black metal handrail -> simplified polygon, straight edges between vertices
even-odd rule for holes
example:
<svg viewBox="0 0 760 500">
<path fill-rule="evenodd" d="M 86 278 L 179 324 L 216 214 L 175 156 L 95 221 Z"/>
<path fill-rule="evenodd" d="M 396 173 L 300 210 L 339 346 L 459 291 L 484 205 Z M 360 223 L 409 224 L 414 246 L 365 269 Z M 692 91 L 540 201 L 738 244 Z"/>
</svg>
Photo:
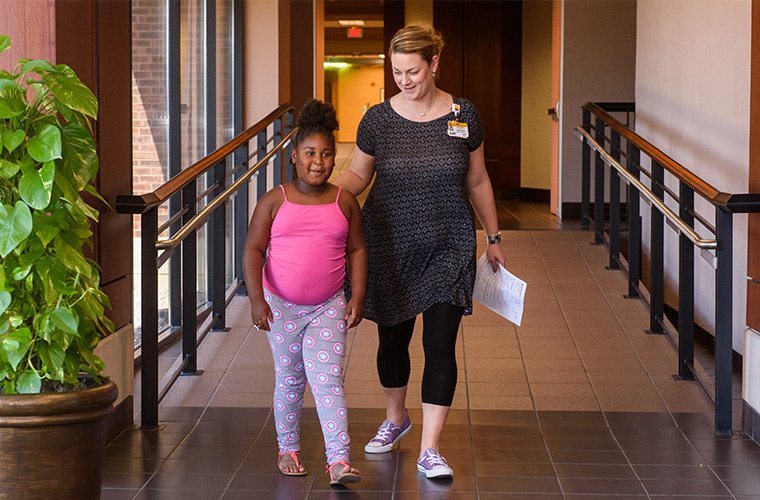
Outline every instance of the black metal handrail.
<svg viewBox="0 0 760 500">
<path fill-rule="evenodd" d="M 295 132 L 292 106 L 284 104 L 220 148 L 181 172 L 152 192 L 140 195 L 118 195 L 115 204 L 117 213 L 140 214 L 141 238 L 141 289 L 142 339 L 141 424 L 144 429 L 158 428 L 158 405 L 180 374 L 199 374 L 197 367 L 197 348 L 209 330 L 225 330 L 225 309 L 231 298 L 243 283 L 242 256 L 244 237 L 247 228 L 248 182 L 257 177 L 257 200 L 267 189 L 267 165 L 274 163 L 274 186 L 292 180 L 293 172 L 285 158 L 290 158 L 291 139 Z M 159 334 L 158 271 L 179 246 L 182 280 L 181 291 L 181 329 L 183 354 L 165 377 L 163 387 L 159 387 L 158 353 L 159 349 Z M 208 252 L 214 276 L 224 278 L 227 217 L 225 206 L 234 196 L 240 199 L 232 216 L 237 237 L 234 246 L 235 284 L 226 291 L 224 279 L 214 279 L 210 292 L 211 320 L 203 331 L 198 332 L 197 291 L 197 231 L 210 222 Z M 181 196 L 180 208 L 162 226 L 158 226 L 158 211 L 161 205 Z M 197 194 L 197 181 L 206 173 L 214 175 L 215 189 L 206 191 L 200 199 Z M 224 164 L 230 156 L 235 160 L 233 174 L 226 174 Z M 157 237 L 171 225 L 173 230 L 170 237 L 162 239 Z M 201 210 L 197 210 L 198 202 L 209 200 Z M 254 156 L 257 162 L 251 166 L 250 161 Z M 255 139 L 255 147 L 248 146 Z"/>
<path fill-rule="evenodd" d="M 627 183 L 628 261 L 628 297 L 639 297 L 641 243 L 640 198 L 644 197 L 650 204 L 650 289 L 649 293 L 650 333 L 667 334 L 664 313 L 664 221 L 679 234 L 679 277 L 677 342 L 679 354 L 678 378 L 686 380 L 700 379 L 694 367 L 694 246 L 706 251 L 716 251 L 711 263 L 715 270 L 715 363 L 714 386 L 708 381 L 700 380 L 715 404 L 715 432 L 721 436 L 732 432 L 732 370 L 733 362 L 732 333 L 733 213 L 760 213 L 760 194 L 732 194 L 719 191 L 678 163 L 608 113 L 613 112 L 635 112 L 634 103 L 588 103 L 583 106 L 583 123 L 574 130 L 582 143 L 582 224 L 587 227 L 593 219 L 596 244 L 605 243 L 605 236 L 609 234 L 609 268 L 618 270 L 623 262 L 620 255 L 620 224 L 621 218 L 620 181 Z M 715 211 L 715 226 L 706 223 L 706 218 L 697 214 L 694 202 L 695 194 L 710 203 Z M 639 181 L 641 170 L 640 160 L 642 153 L 651 160 L 650 188 Z M 605 164 L 609 169 L 609 225 L 605 230 Z M 591 149 L 595 151 L 594 198 L 594 217 L 590 216 L 591 192 Z M 665 188 L 665 171 L 679 182 L 679 193 Z M 666 195 L 679 205 L 677 214 L 665 204 Z M 702 230 L 712 234 L 715 238 L 703 238 L 696 229 L 695 221 L 700 223 Z M 625 158 L 625 167 L 621 163 L 621 157 Z M 610 137 L 604 134 L 609 128 Z"/>
</svg>

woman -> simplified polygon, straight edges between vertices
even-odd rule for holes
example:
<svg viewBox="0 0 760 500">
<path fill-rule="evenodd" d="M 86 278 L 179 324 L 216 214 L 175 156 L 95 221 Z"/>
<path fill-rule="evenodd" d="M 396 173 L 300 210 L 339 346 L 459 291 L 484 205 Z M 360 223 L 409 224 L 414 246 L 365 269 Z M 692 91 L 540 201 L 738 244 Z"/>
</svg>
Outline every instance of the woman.
<svg viewBox="0 0 760 500">
<path fill-rule="evenodd" d="M 504 264 L 492 187 L 485 168 L 482 127 L 478 110 L 467 100 L 453 97 L 434 85 L 444 39 L 432 27 L 414 24 L 398 31 L 391 42 L 389 53 L 395 81 L 401 92 L 368 110 L 359 126 L 354 157 L 350 168 L 336 182 L 358 196 L 377 175 L 363 208 L 364 229 L 368 252 L 369 272 L 364 317 L 378 323 L 379 344 L 377 366 L 387 408 L 387 419 L 364 449 L 368 453 L 387 453 L 411 428 L 405 402 L 410 371 L 409 346 L 417 314 L 423 314 L 425 365 L 422 384 L 423 425 L 418 470 L 430 478 L 452 477 L 453 472 L 439 452 L 439 441 L 453 398 L 457 377 L 455 345 L 462 316 L 472 313 L 472 295 L 476 264 L 475 208 L 488 240 L 487 256 L 493 267 Z"/>
</svg>

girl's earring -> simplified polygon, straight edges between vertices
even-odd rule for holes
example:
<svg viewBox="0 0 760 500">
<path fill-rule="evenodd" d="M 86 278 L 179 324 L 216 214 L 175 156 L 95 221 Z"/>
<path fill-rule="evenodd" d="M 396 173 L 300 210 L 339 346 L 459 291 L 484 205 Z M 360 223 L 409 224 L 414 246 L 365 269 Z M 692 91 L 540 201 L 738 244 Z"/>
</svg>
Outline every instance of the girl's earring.
<svg viewBox="0 0 760 500">
<path fill-rule="evenodd" d="M 432 74 L 433 78 L 437 77 L 436 76 L 436 74 L 434 71 Z"/>
</svg>

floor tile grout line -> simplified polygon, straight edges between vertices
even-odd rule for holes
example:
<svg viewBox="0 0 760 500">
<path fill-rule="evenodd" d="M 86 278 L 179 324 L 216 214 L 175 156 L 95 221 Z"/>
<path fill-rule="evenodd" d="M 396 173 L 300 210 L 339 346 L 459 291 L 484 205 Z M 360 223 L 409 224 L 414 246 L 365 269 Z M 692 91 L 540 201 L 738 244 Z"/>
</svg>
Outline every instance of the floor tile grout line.
<svg viewBox="0 0 760 500">
<path fill-rule="evenodd" d="M 235 355 L 228 365 L 223 376 L 220 379 L 198 418 L 193 426 L 184 436 L 172 449 L 172 450 L 166 457 L 162 458 L 161 463 L 158 467 L 145 482 L 139 490 L 134 495 L 133 500 L 143 491 L 144 491 L 152 479 L 158 474 L 162 467 L 171 456 L 187 439 L 196 429 L 209 407 L 210 402 L 219 387 L 229 371 L 230 366 L 234 361 L 242 346 L 250 334 L 252 327 L 251 327 L 240 345 Z M 236 473 L 233 473 L 230 482 L 234 479 Z M 222 497 L 227 489 L 226 487 L 222 493 Z"/>
<path fill-rule="evenodd" d="M 559 303 L 560 309 L 572 341 L 577 353 L 587 379 L 599 408 L 599 410 L 607 428 L 621 453 L 622 453 L 628 465 L 646 494 L 648 499 L 652 497 L 634 467 L 630 459 L 615 435 L 611 427 L 608 419 L 606 413 L 603 408 L 597 392 L 592 382 L 585 362 L 582 357 L 572 329 L 567 319 L 564 307 Z M 594 281 L 601 290 L 598 282 L 594 276 L 589 265 L 588 261 L 578 245 L 578 243 L 571 231 L 565 231 L 583 260 L 590 274 L 594 277 Z M 545 259 L 537 242 L 536 246 L 553 291 L 557 298 L 555 285 L 549 274 Z"/>
<path fill-rule="evenodd" d="M 207 410 L 217 391 L 229 373 L 232 365 L 237 359 L 243 347 L 253 331 L 253 326 L 250 326 L 245 336 L 240 343 L 234 355 L 230 361 L 223 375 L 220 379 L 210 397 L 198 421 L 188 435 L 192 433 L 196 429 Z M 272 414 L 272 409 L 270 406 L 269 412 L 257 435 L 252 441 L 246 453 L 241 460 L 237 468 L 236 468 L 222 493 L 222 497 L 226 494 L 230 486 L 237 476 L 246 459 L 250 454 L 252 449 L 264 431 L 265 426 Z"/>
<path fill-rule="evenodd" d="M 599 283 L 596 275 L 592 270 L 578 244 L 577 240 L 571 232 L 570 235 L 588 267 L 592 277 L 602 293 L 603 296 L 630 345 L 649 380 L 675 426 L 694 451 L 699 455 L 717 480 L 721 483 L 732 496 L 732 498 L 736 498 L 733 492 L 723 481 L 718 475 L 699 450 L 693 444 L 676 420 L 671 409 L 657 386 L 635 347 L 627 331 L 623 326 L 615 309 L 610 302 L 607 294 Z M 610 429 L 616 442 L 619 444 L 613 430 Z M 628 460 L 627 455 L 621 446 L 621 449 Z M 632 466 L 638 479 L 638 474 Z M 643 300 L 639 297 L 638 300 Z M 672 346 L 669 341 L 668 344 Z"/>
<path fill-rule="evenodd" d="M 519 330 L 515 328 L 515 333 L 520 353 L 520 357 L 521 361 L 528 385 L 528 389 L 532 404 L 535 417 L 545 450 L 547 454 L 555 476 L 554 478 L 558 485 L 563 498 L 567 498 L 555 464 L 554 459 L 545 438 L 533 392 L 531 385 L 521 341 L 520 338 Z M 540 249 L 534 235 L 532 230 L 528 230 L 529 234 L 537 252 L 540 257 Z M 548 271 L 544 266 L 544 270 Z M 556 292 L 555 297 L 556 300 Z"/>
<path fill-rule="evenodd" d="M 582 251 L 578 242 L 570 231 L 570 236 L 588 269 L 591 276 L 602 295 L 609 309 L 615 318 L 615 320 L 620 328 L 634 353 L 639 363 L 644 370 L 651 385 L 657 394 L 660 401 L 675 425 L 678 425 L 668 405 L 651 376 L 651 374 L 629 337 L 607 295 L 599 282 L 595 273 L 593 272 L 589 263 Z M 583 362 L 580 351 L 578 351 L 579 356 Z M 589 378 L 589 382 L 593 387 L 593 383 Z M 600 402 L 600 409 L 602 408 Z"/>
</svg>

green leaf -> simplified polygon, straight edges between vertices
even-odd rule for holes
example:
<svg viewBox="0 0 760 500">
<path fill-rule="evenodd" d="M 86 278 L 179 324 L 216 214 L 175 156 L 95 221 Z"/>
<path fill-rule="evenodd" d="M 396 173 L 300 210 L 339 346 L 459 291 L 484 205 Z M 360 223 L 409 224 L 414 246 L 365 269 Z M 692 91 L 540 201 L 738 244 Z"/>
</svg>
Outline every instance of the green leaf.
<svg viewBox="0 0 760 500">
<path fill-rule="evenodd" d="M 23 90 L 20 86 L 16 84 L 14 80 L 9 79 L 5 78 L 0 78 L 0 91 L 2 91 L 8 88 L 15 88 L 19 90 Z"/>
<path fill-rule="evenodd" d="M 19 394 L 32 394 L 39 393 L 41 388 L 41 379 L 37 373 L 32 371 L 33 372 L 25 372 L 20 375 L 17 382 L 17 389 Z"/>
<path fill-rule="evenodd" d="M 53 310 L 50 317 L 54 325 L 65 332 L 75 336 L 79 336 L 78 327 L 78 323 L 75 317 L 69 310 L 62 308 Z"/>
<path fill-rule="evenodd" d="M 76 201 L 76 207 L 82 212 L 89 218 L 97 222 L 99 217 L 99 212 L 89 205 L 79 196 Z"/>
<path fill-rule="evenodd" d="M 83 255 L 81 248 L 76 248 L 66 241 L 65 233 L 61 233 L 55 238 L 53 243 L 55 252 L 61 263 L 67 268 L 89 277 L 91 271 L 91 267 L 86 261 Z"/>
<path fill-rule="evenodd" d="M 22 100 L 16 97 L 5 97 L 0 100 L 0 119 L 8 119 L 16 117 L 24 113 L 26 108 Z"/>
<path fill-rule="evenodd" d="M 25 74 L 31 72 L 35 72 L 41 75 L 47 72 L 56 72 L 52 65 L 48 62 L 43 60 L 31 60 L 22 65 L 21 74 Z"/>
<path fill-rule="evenodd" d="M 103 203 L 110 209 L 111 209 L 111 207 L 109 203 L 98 193 L 95 187 L 90 184 L 89 184 L 85 186 L 84 190 L 92 195 L 98 199 Z"/>
<path fill-rule="evenodd" d="M 46 342 L 39 342 L 37 346 L 37 351 L 41 360 L 46 367 L 48 372 L 53 373 L 57 372 L 62 368 L 65 357 L 65 353 L 58 344 L 49 344 Z"/>
<path fill-rule="evenodd" d="M 47 161 L 40 170 L 33 169 L 29 170 L 22 175 L 19 181 L 19 193 L 22 199 L 31 207 L 38 210 L 41 210 L 47 207 L 51 199 L 53 183 L 55 175 L 55 164 L 51 161 Z"/>
<path fill-rule="evenodd" d="M 10 48 L 11 47 L 10 36 L 8 35 L 0 35 L 0 53 Z"/>
<path fill-rule="evenodd" d="M 10 130 L 10 129 L 3 132 L 2 137 L 2 142 L 5 147 L 9 152 L 13 152 L 24 140 L 26 136 L 24 130 Z"/>
<path fill-rule="evenodd" d="M 18 164 L 2 159 L 0 159 L 0 175 L 10 179 L 11 178 L 16 175 L 20 168 Z"/>
<path fill-rule="evenodd" d="M 61 131 L 57 126 L 47 124 L 40 127 L 35 136 L 30 138 L 27 143 L 27 150 L 32 159 L 40 163 L 48 162 L 61 157 L 62 148 Z"/>
<path fill-rule="evenodd" d="M 25 327 L 8 333 L 3 339 L 2 344 L 7 353 L 8 360 L 14 370 L 16 370 L 19 364 L 24 358 L 31 345 L 32 334 L 29 328 Z"/>
<path fill-rule="evenodd" d="M 32 219 L 31 212 L 27 204 L 22 201 L 17 201 L 11 213 L 9 205 L 0 205 L 0 256 L 4 258 L 30 235 L 32 228 Z"/>
<path fill-rule="evenodd" d="M 19 256 L 19 266 L 24 267 L 30 265 L 39 259 L 43 254 L 45 249 L 39 239 L 40 238 L 30 238 L 27 242 L 28 246 L 23 253 Z"/>
<path fill-rule="evenodd" d="M 72 109 L 92 118 L 97 118 L 98 108 L 97 99 L 87 86 L 83 84 L 70 68 L 64 65 L 56 65 L 55 68 L 61 72 L 58 74 L 47 74 L 43 76 L 43 79 L 48 86 L 55 97 L 60 103 Z"/>
<path fill-rule="evenodd" d="M 99 162 L 96 151 L 96 147 L 91 135 L 84 127 L 76 123 L 68 123 L 63 128 L 63 162 L 64 174 L 71 183 L 75 190 L 80 191 L 94 178 L 98 170 Z"/>
<path fill-rule="evenodd" d="M 19 281 L 23 280 L 28 275 L 31 270 L 31 264 L 24 267 L 17 267 L 12 270 L 14 280 Z"/>
<path fill-rule="evenodd" d="M 60 229 L 56 221 L 52 216 L 37 212 L 33 215 L 34 227 L 34 232 L 41 242 L 43 246 L 47 246 L 59 233 Z"/>
<path fill-rule="evenodd" d="M 1 290 L 0 291 L 0 314 L 4 313 L 8 306 L 10 305 L 11 301 L 11 294 L 5 291 Z"/>
</svg>

